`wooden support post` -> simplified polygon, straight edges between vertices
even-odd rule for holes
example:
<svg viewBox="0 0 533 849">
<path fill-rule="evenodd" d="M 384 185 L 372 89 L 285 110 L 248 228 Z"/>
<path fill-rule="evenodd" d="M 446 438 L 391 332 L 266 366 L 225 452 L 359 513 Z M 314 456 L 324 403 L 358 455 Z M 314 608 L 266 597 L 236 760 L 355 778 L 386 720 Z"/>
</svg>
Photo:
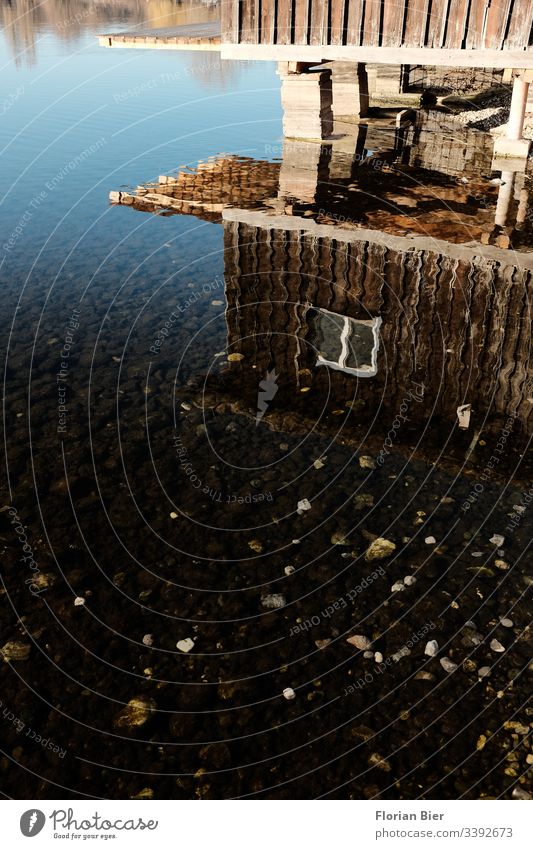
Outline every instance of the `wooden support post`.
<svg viewBox="0 0 533 849">
<path fill-rule="evenodd" d="M 283 111 L 283 125 L 284 135 L 288 138 L 313 139 L 321 140 L 330 136 L 333 129 L 332 94 L 331 70 L 327 69 L 311 70 L 306 69 L 299 73 L 289 67 L 289 63 L 278 63 L 278 73 L 281 79 L 281 95 Z"/>
<path fill-rule="evenodd" d="M 369 96 L 368 75 L 365 63 L 358 63 L 357 69 L 357 73 L 359 88 L 359 117 L 365 117 L 368 115 L 369 103 Z"/>
<path fill-rule="evenodd" d="M 509 119 L 505 136 L 498 137 L 495 142 L 494 149 L 494 156 L 496 160 L 507 158 L 514 159 L 523 164 L 527 159 L 531 142 L 523 137 L 524 120 L 529 89 L 529 74 L 522 70 L 514 70 L 513 87 Z"/>
<path fill-rule="evenodd" d="M 526 106 L 530 84 L 521 74 L 514 77 L 509 119 L 507 130 L 507 138 L 513 140 L 523 139 L 523 130 Z"/>
<path fill-rule="evenodd" d="M 335 119 L 342 118 L 366 117 L 368 113 L 369 97 L 369 87 L 367 70 L 365 63 L 356 63 L 332 62 L 332 80 L 333 114 Z"/>
<path fill-rule="evenodd" d="M 511 171 L 502 171 L 501 176 L 501 183 L 499 187 L 497 203 L 495 213 L 495 224 L 501 227 L 505 227 L 507 220 L 510 202 L 512 197 L 514 180 L 514 173 Z"/>
</svg>

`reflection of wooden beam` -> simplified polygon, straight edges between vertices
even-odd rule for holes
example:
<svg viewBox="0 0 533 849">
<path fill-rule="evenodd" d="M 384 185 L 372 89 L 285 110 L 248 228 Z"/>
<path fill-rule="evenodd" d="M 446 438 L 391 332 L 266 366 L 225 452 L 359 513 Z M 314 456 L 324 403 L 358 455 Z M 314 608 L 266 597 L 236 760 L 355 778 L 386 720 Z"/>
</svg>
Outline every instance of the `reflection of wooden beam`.
<svg viewBox="0 0 533 849">
<path fill-rule="evenodd" d="M 291 406 L 289 410 L 272 408 L 262 420 L 262 425 L 274 433 L 308 434 L 312 431 L 316 434 L 329 439 L 334 438 L 337 443 L 352 448 L 360 453 L 367 453 L 378 456 L 383 447 L 383 441 L 391 422 L 387 418 L 384 425 L 378 418 L 373 429 L 369 430 L 367 426 L 361 428 L 353 418 L 349 420 L 349 426 L 339 430 L 339 423 L 337 417 L 333 422 L 326 416 L 321 417 L 318 422 L 304 411 L 296 410 Z M 201 398 L 196 401 L 196 406 L 209 411 L 218 416 L 227 415 L 238 416 L 255 421 L 257 414 L 256 408 L 251 406 L 239 395 L 223 387 L 218 389 L 203 392 Z M 441 447 L 419 441 L 417 445 L 417 460 L 431 464 L 454 476 L 463 475 L 467 481 L 470 477 L 475 483 L 479 461 L 470 466 L 466 466 L 464 457 L 453 456 L 450 449 L 445 453 Z M 502 454 L 502 463 L 492 471 L 493 481 L 507 481 L 509 465 L 513 467 L 514 481 L 518 486 L 527 481 L 527 471 L 522 463 L 517 463 L 517 454 L 510 451 L 509 458 Z M 389 450 L 390 456 L 403 457 L 412 460 L 412 443 L 408 440 L 395 442 Z M 484 432 L 491 433 L 490 422 L 485 422 Z M 191 394 L 188 388 L 187 400 L 190 401 Z M 502 423 L 498 422 L 500 429 Z"/>
<path fill-rule="evenodd" d="M 530 83 L 521 76 L 515 76 L 513 83 L 513 87 L 509 118 L 507 128 L 507 138 L 514 140 L 522 139 L 525 113 Z"/>
<path fill-rule="evenodd" d="M 504 250 L 491 246 L 482 246 L 478 244 L 456 244 L 427 236 L 414 235 L 404 236 L 393 235 L 379 230 L 373 230 L 361 227 L 353 230 L 344 229 L 336 225 L 318 224 L 311 219 L 281 215 L 271 215 L 265 212 L 231 208 L 225 208 L 222 215 L 224 221 L 233 221 L 271 230 L 275 229 L 305 232 L 317 237 L 330 238 L 342 243 L 368 242 L 380 245 L 401 252 L 412 250 L 422 250 L 429 251 L 455 259 L 470 262 L 480 258 L 484 260 L 496 260 L 504 266 L 511 266 L 523 269 L 533 270 L 533 253 L 525 253 Z"/>
<path fill-rule="evenodd" d="M 509 207 L 513 192 L 514 172 L 510 171 L 502 171 L 501 178 L 501 183 L 499 187 L 497 204 L 495 214 L 495 225 L 502 227 L 506 226 Z"/>
<path fill-rule="evenodd" d="M 174 211 L 186 214 L 195 210 L 207 213 L 221 215 L 225 205 L 222 203 L 214 203 L 202 201 L 186 200 L 179 199 L 166 195 L 154 192 L 148 192 L 136 195 L 125 192 L 113 191 L 109 193 L 109 199 L 111 203 L 119 205 L 140 205 L 144 207 L 151 206 L 157 209 L 170 209 Z"/>
<path fill-rule="evenodd" d="M 420 48 L 403 47 L 399 48 L 379 47 L 351 47 L 339 45 L 295 45 L 235 44 L 221 43 L 221 59 L 235 59 L 317 63 L 336 60 L 342 61 L 392 65 L 404 64 L 462 68 L 508 68 L 533 69 L 533 50 L 483 50 Z"/>
</svg>

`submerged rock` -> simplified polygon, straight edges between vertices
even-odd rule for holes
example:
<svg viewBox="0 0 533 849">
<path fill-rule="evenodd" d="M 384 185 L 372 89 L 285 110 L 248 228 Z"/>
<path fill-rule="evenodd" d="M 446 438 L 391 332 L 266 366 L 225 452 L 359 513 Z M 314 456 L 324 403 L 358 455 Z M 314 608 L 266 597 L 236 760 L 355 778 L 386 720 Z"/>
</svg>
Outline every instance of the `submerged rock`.
<svg viewBox="0 0 533 849">
<path fill-rule="evenodd" d="M 54 584 L 56 580 L 56 575 L 49 573 L 44 573 L 40 572 L 36 574 L 33 580 L 33 584 L 39 589 L 46 589 L 50 587 Z"/>
<path fill-rule="evenodd" d="M 0 651 L 4 660 L 9 662 L 16 661 L 24 661 L 28 659 L 31 648 L 30 644 L 26 644 L 19 641 L 8 641 L 2 648 Z"/>
<path fill-rule="evenodd" d="M 433 681 L 436 677 L 431 673 L 424 670 L 420 670 L 414 676 L 415 680 L 422 680 Z"/>
<path fill-rule="evenodd" d="M 440 659 L 440 663 L 444 670 L 448 673 L 452 673 L 457 670 L 458 666 L 452 661 L 448 657 L 444 657 Z"/>
<path fill-rule="evenodd" d="M 154 795 L 154 792 L 152 788 L 144 788 L 137 794 L 129 797 L 132 799 L 153 799 Z"/>
<path fill-rule="evenodd" d="M 390 772 L 392 768 L 390 764 L 387 760 L 377 753 L 372 753 L 369 757 L 368 762 L 369 766 L 374 766 L 380 769 L 385 772 Z"/>
<path fill-rule="evenodd" d="M 532 800 L 533 796 L 522 788 L 520 787 L 515 787 L 512 792 L 512 798 L 519 800 Z"/>
<path fill-rule="evenodd" d="M 424 654 L 428 656 L 433 657 L 437 655 L 438 651 L 438 642 L 435 640 L 431 640 L 427 642 L 424 650 Z"/>
<path fill-rule="evenodd" d="M 266 595 L 261 598 L 261 604 L 264 608 L 269 609 L 280 609 L 286 605 L 286 600 L 284 595 L 279 593 L 274 593 L 272 594 Z"/>
<path fill-rule="evenodd" d="M 369 546 L 364 555 L 367 562 L 386 558 L 391 556 L 396 549 L 396 545 L 392 542 L 384 538 L 378 537 Z"/>
<path fill-rule="evenodd" d="M 331 545 L 350 545 L 345 533 L 341 531 L 337 531 L 332 534 L 331 539 Z"/>
<path fill-rule="evenodd" d="M 190 638 L 186 638 L 176 642 L 176 646 L 180 652 L 186 653 L 190 652 L 194 646 L 194 641 Z"/>
<path fill-rule="evenodd" d="M 391 655 L 392 658 L 395 663 L 399 662 L 402 658 L 410 655 L 411 653 L 410 649 L 406 646 L 402 646 L 398 651 Z"/>
<path fill-rule="evenodd" d="M 365 651 L 369 649 L 371 645 L 371 641 L 367 637 L 363 635 L 354 635 L 347 638 L 346 641 L 350 644 L 361 650 Z"/>
<path fill-rule="evenodd" d="M 499 534 L 495 534 L 490 538 L 490 542 L 498 548 L 501 548 L 505 541 L 505 537 Z"/>
<path fill-rule="evenodd" d="M 359 511 L 374 506 L 374 495 L 362 493 L 357 495 L 353 499 L 353 503 L 355 510 Z"/>
<path fill-rule="evenodd" d="M 138 697 L 129 701 L 127 705 L 120 713 L 115 721 L 115 727 L 129 729 L 139 727 L 145 724 L 156 709 L 156 704 L 153 699 L 145 697 Z"/>
<path fill-rule="evenodd" d="M 283 690 L 283 697 L 287 700 L 292 700 L 296 698 L 296 694 L 294 690 L 292 688 L 288 687 Z"/>
</svg>

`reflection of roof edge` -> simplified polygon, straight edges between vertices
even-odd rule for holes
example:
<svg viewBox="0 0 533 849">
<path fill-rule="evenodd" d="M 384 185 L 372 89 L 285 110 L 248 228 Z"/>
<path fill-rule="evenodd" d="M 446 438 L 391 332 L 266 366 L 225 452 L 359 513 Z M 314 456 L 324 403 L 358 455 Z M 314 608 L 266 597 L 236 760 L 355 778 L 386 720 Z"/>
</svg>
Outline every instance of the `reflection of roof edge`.
<svg viewBox="0 0 533 849">
<path fill-rule="evenodd" d="M 361 429 L 355 421 L 352 429 L 345 428 L 342 434 L 338 434 L 338 422 L 330 423 L 323 419 L 318 422 L 303 411 L 280 409 L 271 409 L 261 420 L 262 425 L 274 433 L 297 433 L 299 428 L 303 433 L 308 433 L 311 429 L 320 437 L 331 439 L 334 433 L 339 445 L 348 446 L 355 451 L 366 452 L 377 455 L 382 448 L 389 424 L 383 426 L 382 430 L 369 432 L 366 425 Z M 463 457 L 444 452 L 441 445 L 430 445 L 419 443 L 417 447 L 417 460 L 427 464 L 436 465 L 446 473 L 463 476 L 465 480 L 477 480 L 475 470 L 469 467 Z M 201 400 L 204 410 L 217 410 L 217 415 L 231 414 L 255 421 L 258 412 L 242 398 L 236 398 L 232 391 L 211 391 L 203 389 Z M 493 480 L 503 482 L 508 479 L 509 469 L 512 468 L 515 475 L 514 483 L 519 487 L 525 486 L 529 479 L 528 468 L 517 462 L 517 456 L 528 443 L 527 437 L 518 437 L 518 442 L 507 459 L 502 457 L 502 466 L 493 470 Z M 388 453 L 394 456 L 412 460 L 412 442 L 408 440 L 394 442 Z M 502 420 L 495 425 L 494 432 L 500 432 L 506 416 L 502 416 Z M 186 399 L 190 402 L 190 388 Z"/>
<path fill-rule="evenodd" d="M 273 215 L 264 212 L 233 208 L 225 208 L 222 214 L 223 221 L 230 221 L 267 229 L 301 231 L 317 237 L 328 238 L 347 243 L 370 242 L 404 253 L 410 250 L 422 250 L 444 255 L 454 259 L 470 262 L 477 259 L 498 261 L 502 265 L 524 269 L 533 270 L 533 254 L 506 250 L 492 246 L 485 246 L 478 243 L 467 243 L 457 244 L 427 236 L 399 236 L 386 233 L 382 231 L 364 228 L 346 230 L 336 225 L 318 224 L 312 220 L 279 214 Z"/>
</svg>

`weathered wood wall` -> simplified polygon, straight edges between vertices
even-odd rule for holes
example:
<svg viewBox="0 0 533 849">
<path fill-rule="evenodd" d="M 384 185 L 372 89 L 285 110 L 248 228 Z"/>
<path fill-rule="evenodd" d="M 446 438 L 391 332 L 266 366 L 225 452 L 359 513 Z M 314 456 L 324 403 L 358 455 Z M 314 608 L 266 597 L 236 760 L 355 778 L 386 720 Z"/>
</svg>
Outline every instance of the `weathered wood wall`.
<svg viewBox="0 0 533 849">
<path fill-rule="evenodd" d="M 328 45 L 429 48 L 514 50 L 530 46 L 533 23 L 533 0 L 221 0 L 222 41 L 230 44 L 301 45 Z"/>
</svg>

